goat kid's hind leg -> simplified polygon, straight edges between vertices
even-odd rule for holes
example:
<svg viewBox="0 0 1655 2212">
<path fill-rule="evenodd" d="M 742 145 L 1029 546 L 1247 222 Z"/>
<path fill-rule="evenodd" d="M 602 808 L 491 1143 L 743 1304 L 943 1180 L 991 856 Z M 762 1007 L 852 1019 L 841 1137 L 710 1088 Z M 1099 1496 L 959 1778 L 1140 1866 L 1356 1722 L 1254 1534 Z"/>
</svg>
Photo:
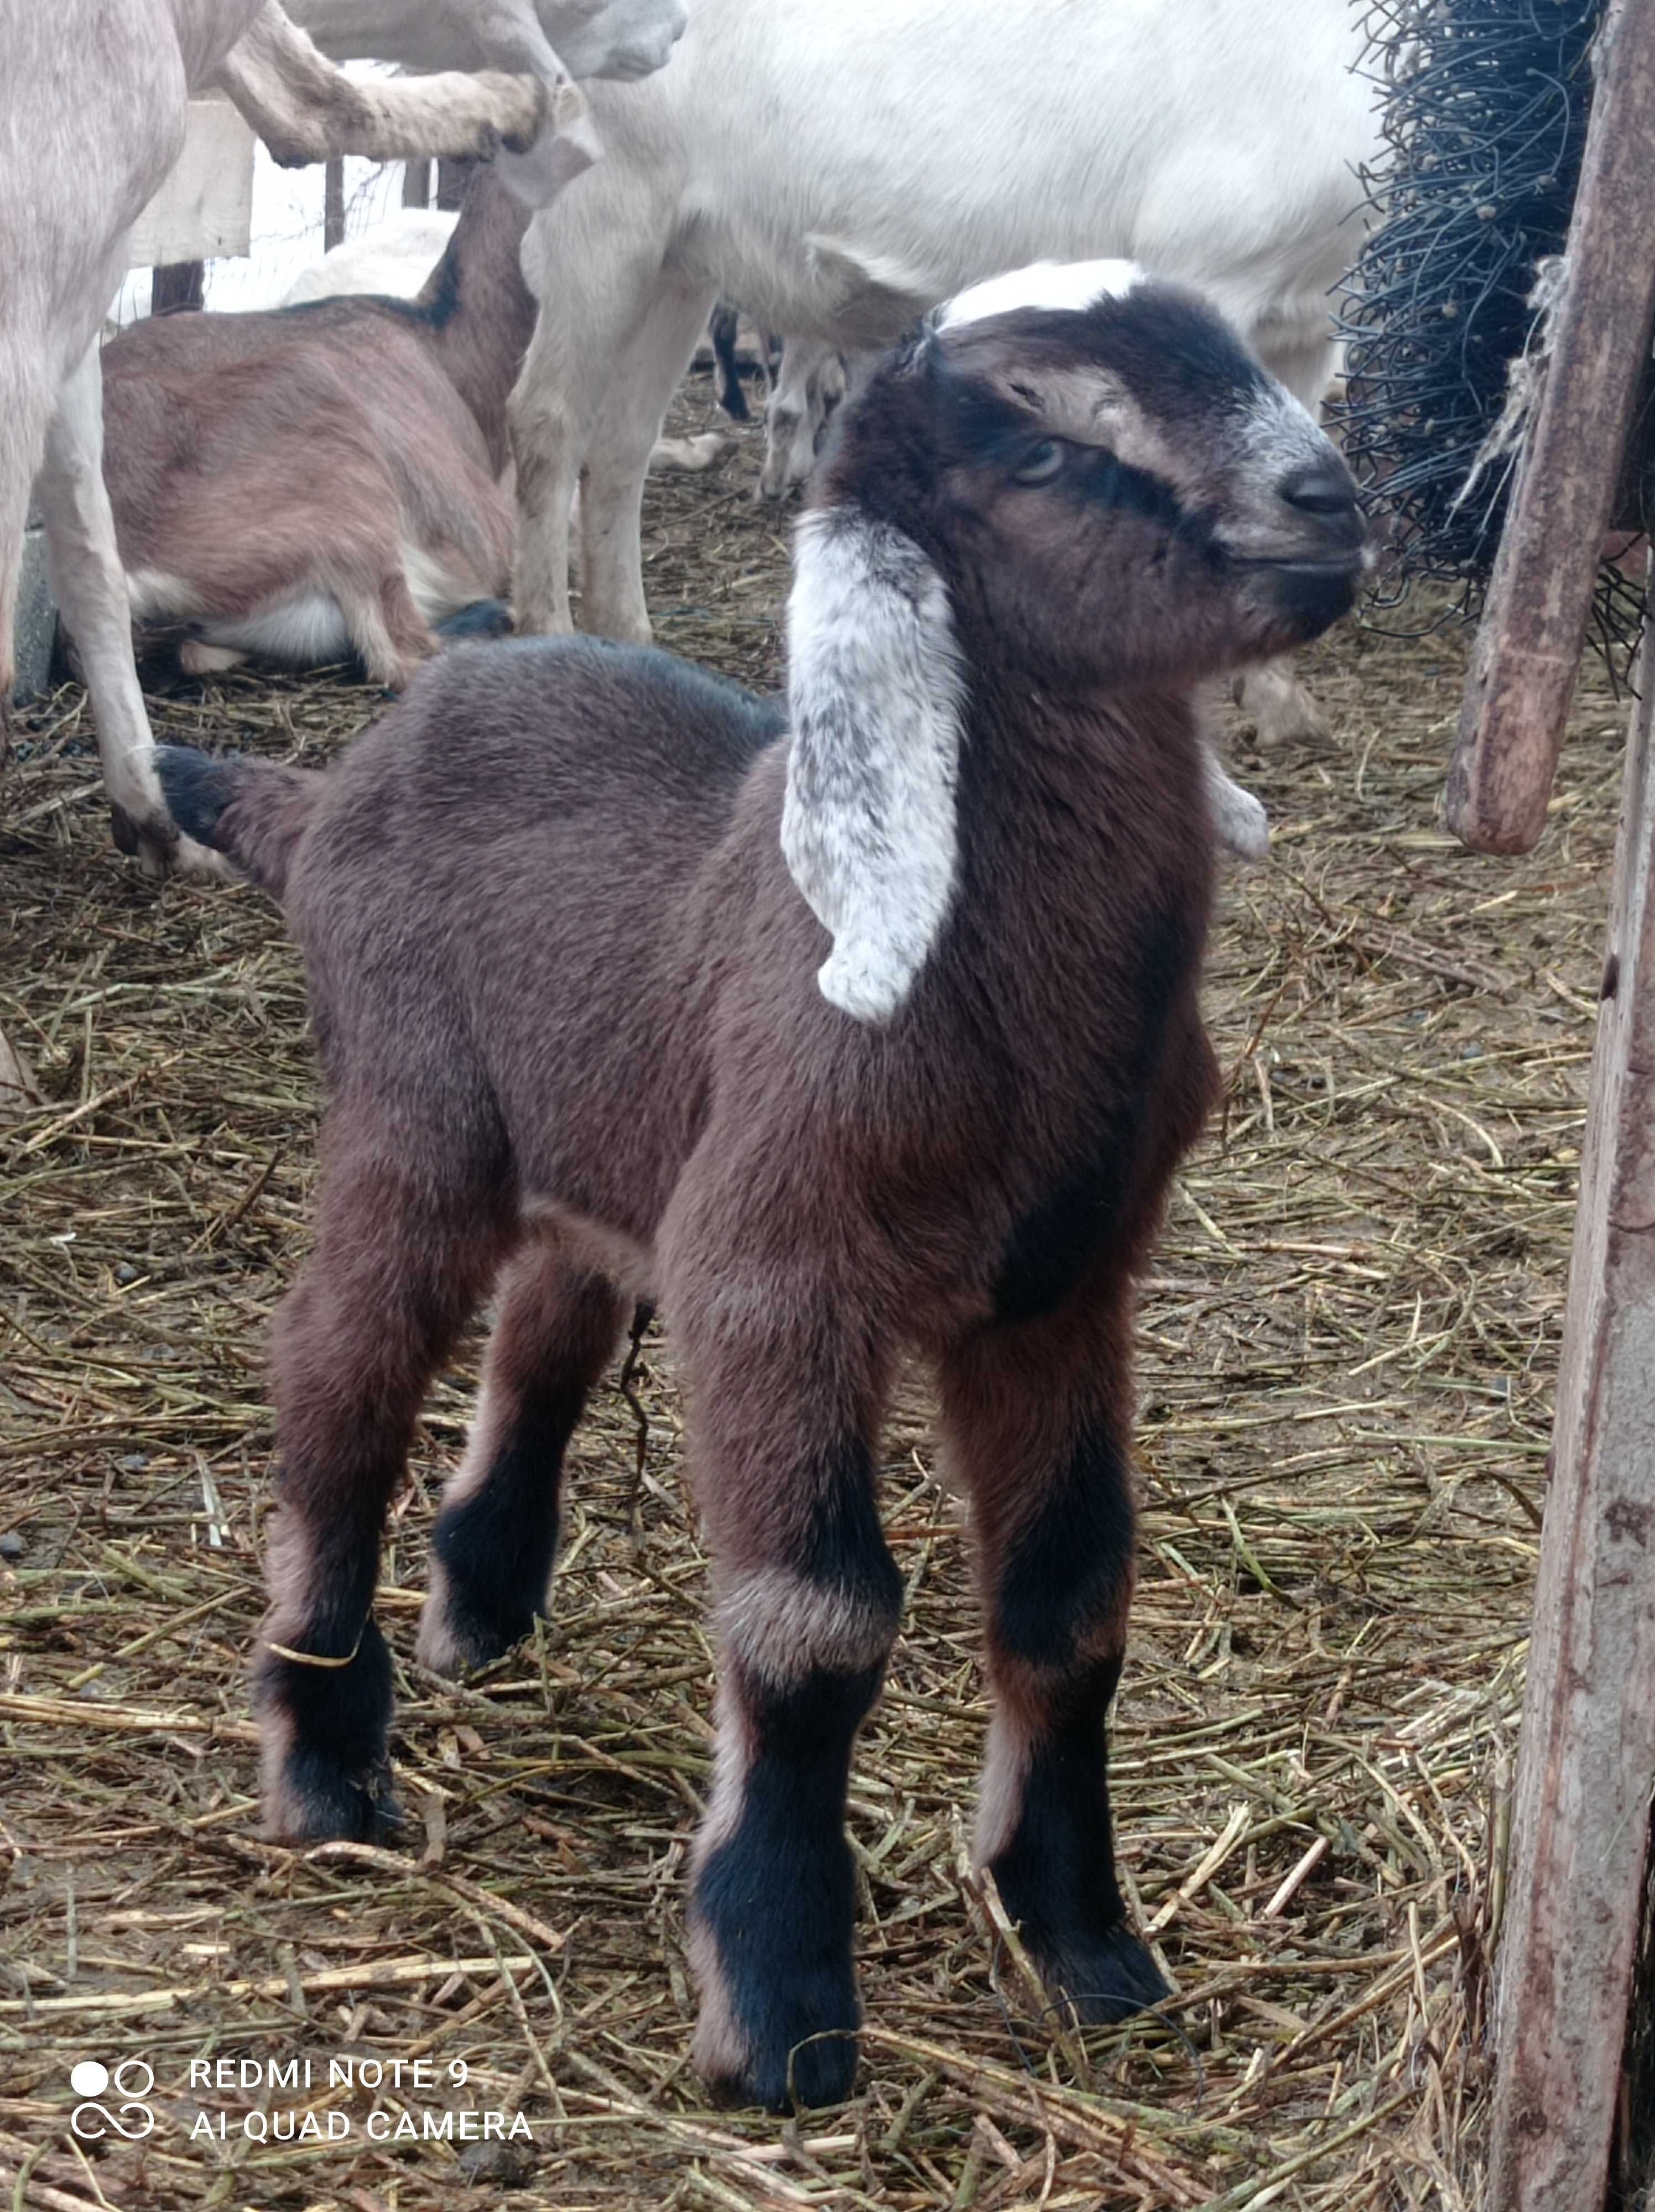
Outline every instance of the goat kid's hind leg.
<svg viewBox="0 0 1655 2212">
<path fill-rule="evenodd" d="M 843 1340 L 820 1304 L 789 1309 L 776 1267 L 733 1266 L 726 1279 L 763 1282 L 765 1311 L 739 1327 L 718 1325 L 716 1290 L 703 1300 L 669 1279 L 666 1290 L 691 1391 L 692 1464 L 715 1556 L 714 1589 L 721 1651 L 715 1772 L 709 1808 L 694 1850 L 689 1951 L 701 1998 L 694 2061 L 716 2096 L 781 2110 L 837 2103 L 849 2094 L 855 2073 L 858 2008 L 851 1954 L 855 1882 L 843 1821 L 855 1735 L 877 1697 L 897 1624 L 903 1585 L 880 1530 L 874 1494 L 873 1444 L 880 1388 L 861 1344 Z"/>
<path fill-rule="evenodd" d="M 417 1655 L 425 1664 L 447 1675 L 490 1662 L 527 1634 L 545 1601 L 558 1537 L 560 1481 L 563 1455 L 587 1398 L 614 1352 L 630 1304 L 610 1281 L 573 1267 L 556 1249 L 538 1243 L 508 1266 L 500 1291 L 498 1316 L 490 1340 L 479 1401 L 463 1467 L 447 1485 L 433 1540 L 430 1588 L 421 1625 Z"/>
<path fill-rule="evenodd" d="M 1133 1507 L 1128 1459 L 1129 1302 L 1125 1291 L 1094 1309 L 977 1334 L 944 1359 L 941 1397 L 948 1455 L 970 1490 L 986 1621 L 989 1668 L 995 1699 L 978 1821 L 977 1858 L 993 1870 L 1004 1905 L 1053 1991 L 1089 2021 L 1118 2021 L 1167 1994 L 1147 1950 L 1129 1929 L 1116 1874 L 1106 1765 L 1105 1718 L 1122 1668 L 1135 1570 Z"/>
<path fill-rule="evenodd" d="M 403 1473 L 417 1413 L 430 1377 L 490 1280 L 503 1240 L 488 1226 L 487 1198 L 466 1190 L 443 1205 L 382 1164 L 350 1166 L 349 1147 L 337 1146 L 340 1165 L 324 1186 L 316 1247 L 277 1316 L 272 1365 L 281 1468 L 278 1510 L 266 1553 L 271 1609 L 261 1628 L 254 1695 L 261 1729 L 266 1831 L 293 1840 L 370 1837 L 392 1816 L 386 1746 L 392 1698 L 389 1652 L 371 1613 L 386 1509 Z"/>
</svg>

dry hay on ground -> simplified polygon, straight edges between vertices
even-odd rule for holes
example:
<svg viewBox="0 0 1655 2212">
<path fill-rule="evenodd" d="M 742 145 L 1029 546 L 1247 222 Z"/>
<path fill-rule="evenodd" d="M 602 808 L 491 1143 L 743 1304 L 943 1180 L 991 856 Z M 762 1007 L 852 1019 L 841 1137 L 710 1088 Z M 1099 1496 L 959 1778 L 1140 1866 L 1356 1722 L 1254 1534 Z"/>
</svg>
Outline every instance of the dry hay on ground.
<svg viewBox="0 0 1655 2212">
<path fill-rule="evenodd" d="M 708 1775 L 709 1672 L 703 1559 L 685 1499 L 670 1348 L 650 1342 L 638 1387 L 649 1450 L 633 1535 L 634 1414 L 611 1384 L 580 1434 L 554 1620 L 485 1680 L 446 1688 L 409 1663 L 433 1498 L 462 1447 L 477 1341 L 436 1389 L 388 1551 L 381 1611 L 402 1668 L 396 1750 L 409 1828 L 399 1857 L 301 1856 L 258 1843 L 246 1680 L 271 1452 L 260 1369 L 265 1318 L 302 1253 L 317 1110 L 297 967 L 272 910 L 253 892 L 145 884 L 109 848 L 79 692 L 65 689 L 25 720 L 0 834 L 0 1020 L 32 1053 L 51 1103 L 5 1135 L 0 1199 L 0 1766 L 9 1880 L 0 1900 L 0 2188 L 7 2203 L 413 2212 L 441 2205 L 926 2208 L 1471 2205 L 1486 2080 L 1487 1975 L 1599 966 L 1623 714 L 1596 682 L 1579 703 L 1551 832 L 1529 861 L 1471 859 L 1436 831 L 1432 812 L 1458 694 L 1458 641 L 1400 641 L 1348 627 L 1310 658 L 1339 738 L 1329 756 L 1236 757 L 1274 815 L 1273 861 L 1229 880 L 1214 940 L 1208 1004 L 1229 1089 L 1225 1113 L 1183 1176 L 1141 1314 L 1142 1574 L 1113 1744 L 1123 1863 L 1182 1996 L 1177 2022 L 1073 2036 L 1040 2009 L 962 1869 L 985 1713 L 958 1512 L 934 1486 L 924 1393 L 916 1386 L 888 1442 L 885 1510 L 910 1595 L 904 1638 L 853 1779 L 867 2065 L 855 2102 L 797 2125 L 707 2111 L 692 2075 L 681 1917 L 684 1856 Z M 751 681 L 774 679 L 786 532 L 749 502 L 753 441 L 716 474 L 650 485 L 650 587 L 663 641 Z M 192 2056 L 430 2058 L 435 2088 L 310 2095 L 351 2118 L 349 2142 L 318 2149 L 240 2136 L 241 2111 L 305 2103 L 285 2092 L 187 2092 Z M 374 710 L 360 687 L 230 680 L 156 702 L 165 734 L 321 761 Z M 155 2134 L 82 2162 L 66 2132 L 72 2062 L 132 2053 L 157 2070 Z M 469 2106 L 526 2111 L 536 2136 L 516 2189 L 468 2148 L 368 2141 L 368 2116 Z M 225 2142 L 188 2136 L 201 2106 L 230 2114 Z"/>
</svg>

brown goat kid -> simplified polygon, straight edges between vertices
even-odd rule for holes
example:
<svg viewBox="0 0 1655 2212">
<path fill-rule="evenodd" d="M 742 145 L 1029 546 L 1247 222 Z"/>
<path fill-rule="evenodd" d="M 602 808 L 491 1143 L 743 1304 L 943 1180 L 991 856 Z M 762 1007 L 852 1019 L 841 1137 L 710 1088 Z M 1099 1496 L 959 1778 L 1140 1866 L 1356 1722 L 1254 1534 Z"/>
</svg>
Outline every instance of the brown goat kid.
<svg viewBox="0 0 1655 2212">
<path fill-rule="evenodd" d="M 536 307 L 521 277 L 520 251 L 528 212 L 489 167 L 475 173 L 453 236 L 424 288 L 413 302 L 356 295 L 266 312 L 149 318 L 103 349 L 104 469 L 135 617 L 189 625 L 180 659 L 194 673 L 234 665 L 250 652 L 285 665 L 313 666 L 356 653 L 371 679 L 400 690 L 437 644 L 433 627 L 489 602 L 503 628 L 514 532 L 512 499 L 498 481 L 508 460 L 504 407 L 533 328 Z"/>
<path fill-rule="evenodd" d="M 328 775 L 174 752 L 162 778 L 180 823 L 279 895 L 304 954 L 329 1103 L 316 1247 L 279 1321 L 274 1377 L 284 1470 L 258 1681 L 271 1828 L 295 1838 L 368 1834 L 386 1810 L 390 1660 L 371 1612 L 382 1524 L 429 1378 L 491 1284 L 500 1303 L 471 1446 L 439 1517 L 419 1655 L 443 1672 L 495 1658 L 546 1603 L 564 1447 L 638 1295 L 662 1300 L 688 1396 L 694 1478 L 712 1545 L 721 1659 L 715 1778 L 695 1856 L 690 1942 L 702 2000 L 697 2061 L 717 2090 L 776 2106 L 842 2098 L 855 2075 L 854 1881 L 842 1820 L 854 1737 L 879 1690 L 903 1595 L 874 1495 L 880 1415 L 904 1346 L 935 1364 L 948 1456 L 971 1502 L 994 1695 L 978 1845 L 1042 1970 L 1086 2019 L 1116 2019 L 1164 1994 L 1116 1884 L 1105 1769 L 1105 1717 L 1121 1669 L 1134 1572 L 1129 1442 L 1134 1279 L 1215 1080 L 1196 998 L 1213 868 L 1211 793 L 1192 695 L 1202 679 L 1312 637 L 1349 606 L 1365 556 L 1351 480 L 1316 426 L 1196 297 L 1114 263 L 1021 272 L 953 301 L 847 406 L 798 536 L 787 715 L 660 653 L 572 637 L 452 653 Z"/>
</svg>

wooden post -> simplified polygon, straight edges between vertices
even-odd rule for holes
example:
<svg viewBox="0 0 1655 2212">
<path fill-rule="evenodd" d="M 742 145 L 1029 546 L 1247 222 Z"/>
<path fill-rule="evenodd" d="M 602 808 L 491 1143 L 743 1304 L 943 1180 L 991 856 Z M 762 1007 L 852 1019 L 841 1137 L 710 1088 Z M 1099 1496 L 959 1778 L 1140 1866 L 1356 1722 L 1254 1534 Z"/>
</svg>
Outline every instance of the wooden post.
<svg viewBox="0 0 1655 2212">
<path fill-rule="evenodd" d="M 151 313 L 156 315 L 201 310 L 204 304 L 204 263 L 198 260 L 157 266 L 152 272 Z"/>
<path fill-rule="evenodd" d="M 344 236 L 344 161 L 336 155 L 326 161 L 324 174 L 324 251 L 330 251 L 343 243 Z"/>
<path fill-rule="evenodd" d="M 1541 836 L 1590 612 L 1600 545 L 1609 522 L 1633 398 L 1649 350 L 1655 300 L 1655 7 L 1647 0 L 1612 0 L 1595 53 L 1598 76 L 1541 403 L 1530 433 L 1472 659 L 1445 800 L 1447 825 L 1474 850 L 1526 852 Z"/>
<path fill-rule="evenodd" d="M 1596 2212 L 1603 2204 L 1640 1923 L 1655 1757 L 1655 665 L 1645 656 L 1645 694 L 1633 716 L 1574 1243 L 1518 1764 L 1508 1902 L 1499 1960 L 1496 2077 L 1488 2212 Z"/>
<path fill-rule="evenodd" d="M 406 161 L 404 164 L 401 199 L 403 206 L 424 210 L 429 206 L 431 186 L 431 164 L 429 159 Z"/>
</svg>

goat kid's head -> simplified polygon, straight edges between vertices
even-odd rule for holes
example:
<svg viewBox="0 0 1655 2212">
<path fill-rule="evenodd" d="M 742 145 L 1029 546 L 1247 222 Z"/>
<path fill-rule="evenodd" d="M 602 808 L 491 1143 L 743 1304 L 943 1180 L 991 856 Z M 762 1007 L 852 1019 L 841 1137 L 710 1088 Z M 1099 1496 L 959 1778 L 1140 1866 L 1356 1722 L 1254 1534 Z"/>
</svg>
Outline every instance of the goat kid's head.
<svg viewBox="0 0 1655 2212">
<path fill-rule="evenodd" d="M 980 284 L 942 307 L 845 407 L 799 531 L 788 620 L 790 750 L 782 846 L 794 881 L 836 941 L 818 980 L 829 1001 L 863 1021 L 888 1021 L 903 1004 L 946 918 L 956 870 L 954 787 L 974 664 L 1057 701 L 1173 689 L 1275 655 L 1318 634 L 1351 606 L 1369 555 L 1353 480 L 1306 410 L 1255 362 L 1222 319 L 1196 295 L 1120 261 L 1037 266 Z"/>
</svg>

